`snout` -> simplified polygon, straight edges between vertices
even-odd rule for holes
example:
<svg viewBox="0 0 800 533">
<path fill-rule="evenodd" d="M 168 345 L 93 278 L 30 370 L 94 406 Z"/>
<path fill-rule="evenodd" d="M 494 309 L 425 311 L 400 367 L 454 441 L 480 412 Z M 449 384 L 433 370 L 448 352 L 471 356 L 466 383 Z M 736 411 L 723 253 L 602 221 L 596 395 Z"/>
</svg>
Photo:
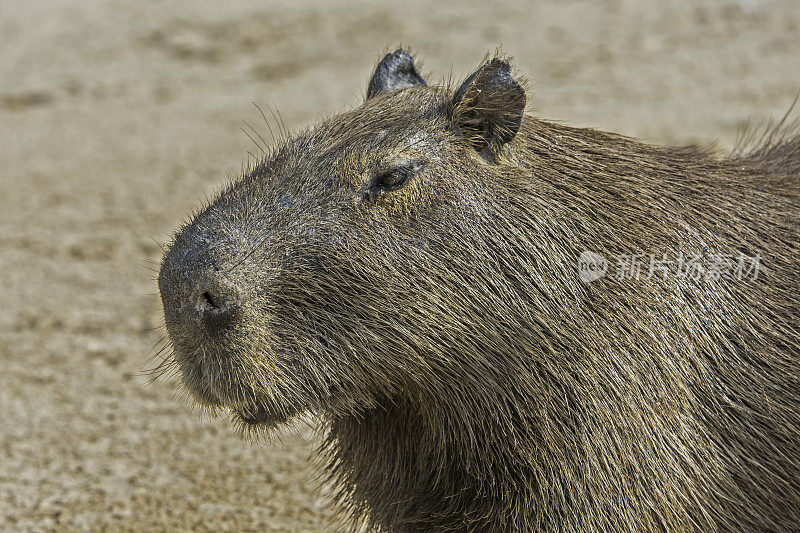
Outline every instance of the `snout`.
<svg viewBox="0 0 800 533">
<path fill-rule="evenodd" d="M 241 321 L 245 303 L 242 296 L 242 291 L 226 272 L 204 247 L 205 243 L 201 241 L 187 248 L 179 242 L 165 256 L 159 276 L 159 289 L 162 300 L 167 328 L 174 342 L 178 338 L 187 343 L 201 342 L 205 339 L 223 336 Z"/>
</svg>

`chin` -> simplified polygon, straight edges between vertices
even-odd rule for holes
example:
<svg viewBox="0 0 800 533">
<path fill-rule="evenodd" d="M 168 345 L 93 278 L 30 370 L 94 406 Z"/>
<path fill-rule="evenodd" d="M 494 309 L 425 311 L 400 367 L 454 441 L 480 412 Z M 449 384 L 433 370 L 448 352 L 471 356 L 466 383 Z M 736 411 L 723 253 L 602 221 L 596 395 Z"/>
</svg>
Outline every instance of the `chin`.
<svg viewBox="0 0 800 533">
<path fill-rule="evenodd" d="M 265 376 L 220 364 L 221 359 L 231 361 L 235 359 L 229 354 L 222 358 L 215 357 L 207 361 L 191 361 L 183 357 L 177 357 L 181 373 L 181 382 L 197 405 L 215 411 L 231 412 L 233 423 L 246 430 L 257 429 L 268 430 L 287 423 L 299 413 L 295 401 L 278 391 L 280 380 L 274 377 L 264 384 Z"/>
</svg>

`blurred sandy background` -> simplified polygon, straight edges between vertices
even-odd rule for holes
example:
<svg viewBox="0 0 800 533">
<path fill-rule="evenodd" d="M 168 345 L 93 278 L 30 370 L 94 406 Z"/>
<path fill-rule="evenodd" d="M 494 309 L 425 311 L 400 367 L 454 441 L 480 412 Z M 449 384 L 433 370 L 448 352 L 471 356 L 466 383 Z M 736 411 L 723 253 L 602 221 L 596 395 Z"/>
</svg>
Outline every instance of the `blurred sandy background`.
<svg viewBox="0 0 800 533">
<path fill-rule="evenodd" d="M 686 143 L 719 139 L 721 147 L 730 147 L 744 122 L 782 116 L 800 89 L 800 3 L 796 0 L 663 0 L 574 0 L 388 4 L 356 0 L 334 3 L 243 1 L 230 6 L 215 2 L 10 0 L 0 3 L 0 403 L 0 530 L 77 530 L 314 531 L 334 529 L 308 462 L 315 446 L 309 430 L 289 433 L 273 446 L 259 447 L 240 441 L 222 420 L 205 420 L 175 400 L 173 384 L 164 380 L 148 386 L 140 372 L 158 335 L 159 303 L 148 261 L 160 259 L 159 246 L 193 206 L 239 169 L 254 145 L 242 131 L 245 121 L 265 133 L 267 128 L 252 103 L 276 107 L 293 130 L 361 101 L 371 70 L 383 49 L 403 43 L 417 50 L 431 79 L 466 76 L 485 53 L 501 44 L 535 85 L 529 108 L 540 116 L 622 132 L 655 142 Z"/>
</svg>

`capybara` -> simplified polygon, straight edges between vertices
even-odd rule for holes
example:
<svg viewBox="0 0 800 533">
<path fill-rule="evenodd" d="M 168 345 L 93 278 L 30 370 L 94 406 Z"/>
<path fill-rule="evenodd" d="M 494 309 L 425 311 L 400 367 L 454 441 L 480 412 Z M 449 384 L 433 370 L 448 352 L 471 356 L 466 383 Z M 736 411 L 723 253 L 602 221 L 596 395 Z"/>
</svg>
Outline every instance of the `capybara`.
<svg viewBox="0 0 800 533">
<path fill-rule="evenodd" d="M 230 412 L 238 429 L 259 435 L 304 413 L 316 413 L 324 436 L 321 452 L 342 518 L 355 527 L 386 531 L 798 531 L 800 527 L 800 139 L 785 126 L 771 129 L 757 145 L 724 156 L 706 148 L 650 146 L 620 135 L 560 125 L 525 115 L 526 91 L 505 58 L 491 56 L 457 88 L 428 85 L 404 49 L 383 57 L 370 81 L 364 103 L 281 142 L 263 160 L 224 189 L 179 230 L 164 257 L 158 280 L 173 363 L 199 405 Z"/>
</svg>

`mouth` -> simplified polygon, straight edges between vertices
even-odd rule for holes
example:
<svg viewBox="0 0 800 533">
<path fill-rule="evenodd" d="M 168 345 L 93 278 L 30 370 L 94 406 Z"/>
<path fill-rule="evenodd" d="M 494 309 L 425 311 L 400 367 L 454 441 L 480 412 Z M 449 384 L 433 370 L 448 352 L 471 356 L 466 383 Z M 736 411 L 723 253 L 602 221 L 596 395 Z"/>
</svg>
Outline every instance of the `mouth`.
<svg viewBox="0 0 800 533">
<path fill-rule="evenodd" d="M 233 415 L 248 426 L 274 427 L 288 421 L 292 417 L 276 405 L 271 408 L 261 403 L 255 403 L 243 405 L 234 398 L 245 396 L 253 396 L 253 390 L 232 384 L 230 388 L 219 389 L 219 383 L 215 387 L 208 384 L 206 380 L 202 378 L 198 380 L 196 375 L 188 379 L 186 372 L 183 377 L 183 385 L 199 404 L 216 409 L 228 410 Z"/>
<path fill-rule="evenodd" d="M 216 410 L 227 410 L 237 419 L 250 427 L 257 427 L 272 428 L 287 422 L 291 419 L 292 415 L 277 407 L 270 408 L 263 404 L 259 404 L 243 406 L 235 401 L 228 401 L 226 392 L 220 391 L 212 391 L 206 388 L 199 388 L 194 384 L 189 385 L 184 382 L 184 385 L 194 399 L 200 404 Z"/>
<path fill-rule="evenodd" d="M 273 412 L 268 410 L 262 406 L 253 407 L 235 410 L 233 411 L 239 419 L 249 426 L 264 426 L 273 427 L 288 421 L 289 417 L 287 415 Z"/>
<path fill-rule="evenodd" d="M 197 404 L 213 413 L 229 413 L 231 420 L 240 427 L 268 430 L 287 423 L 299 413 L 302 399 L 292 394 L 292 386 L 286 386 L 288 368 L 279 362 L 269 366 L 256 364 L 255 359 L 228 346 L 206 343 L 201 347 L 195 343 L 176 337 L 173 341 L 173 356 L 178 365 L 182 387 Z"/>
<path fill-rule="evenodd" d="M 195 362 L 189 363 L 184 360 L 181 365 L 183 386 L 198 404 L 215 409 L 227 410 L 237 419 L 249 427 L 256 427 L 271 428 L 289 421 L 292 416 L 278 399 L 279 397 L 264 396 L 265 392 L 261 391 L 257 394 L 251 386 L 243 384 L 241 380 L 246 380 L 246 376 L 240 376 L 233 373 L 227 374 L 227 381 L 221 382 L 217 376 L 218 366 Z M 250 397 L 251 401 L 243 405 L 242 397 Z"/>
</svg>

